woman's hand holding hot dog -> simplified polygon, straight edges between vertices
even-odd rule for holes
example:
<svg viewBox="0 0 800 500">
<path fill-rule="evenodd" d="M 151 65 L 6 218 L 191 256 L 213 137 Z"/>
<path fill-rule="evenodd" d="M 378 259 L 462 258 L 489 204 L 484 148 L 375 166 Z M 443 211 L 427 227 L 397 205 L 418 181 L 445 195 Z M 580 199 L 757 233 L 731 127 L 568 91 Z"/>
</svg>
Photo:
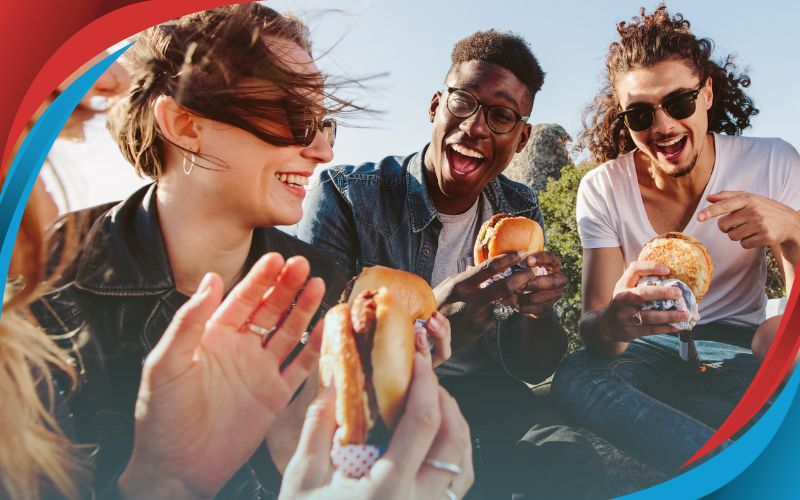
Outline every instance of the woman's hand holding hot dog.
<svg viewBox="0 0 800 500">
<path fill-rule="evenodd" d="M 472 453 L 469 429 L 454 399 L 443 389 L 439 387 L 429 361 L 420 354 L 415 354 L 412 381 L 405 410 L 392 437 L 386 452 L 373 466 L 369 474 L 361 479 L 350 479 L 335 473 L 330 459 L 334 433 L 336 429 L 334 390 L 328 389 L 310 406 L 298 448 L 285 473 L 280 498 L 303 499 L 321 498 L 397 499 L 416 498 L 441 500 L 448 490 L 457 497 L 463 497 L 473 483 Z M 425 460 L 455 465 L 462 471 L 458 474 L 432 466 Z"/>
</svg>

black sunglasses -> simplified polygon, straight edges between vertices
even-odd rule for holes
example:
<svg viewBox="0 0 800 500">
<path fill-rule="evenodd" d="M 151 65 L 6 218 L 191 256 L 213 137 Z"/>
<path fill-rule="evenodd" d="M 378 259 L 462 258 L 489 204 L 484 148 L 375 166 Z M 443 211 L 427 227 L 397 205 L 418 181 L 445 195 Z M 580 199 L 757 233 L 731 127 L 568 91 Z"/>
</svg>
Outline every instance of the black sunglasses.
<svg viewBox="0 0 800 500">
<path fill-rule="evenodd" d="M 293 137 L 297 144 L 303 147 L 307 147 L 311 145 L 316 136 L 317 132 L 320 132 L 332 148 L 335 143 L 337 128 L 337 124 L 334 118 L 318 119 L 314 118 L 309 120 L 304 120 L 296 124 L 291 125 Z"/>
<path fill-rule="evenodd" d="M 498 134 L 505 134 L 511 132 L 518 121 L 526 122 L 530 116 L 523 116 L 512 109 L 501 105 L 488 105 L 478 100 L 475 96 L 464 90 L 452 87 L 447 87 L 448 94 L 446 103 L 448 111 L 456 117 L 464 119 L 468 118 L 482 108 L 489 129 Z"/>
<path fill-rule="evenodd" d="M 696 109 L 696 101 L 704 84 L 703 82 L 698 89 L 683 92 L 667 98 L 660 104 L 655 106 L 647 105 L 637 105 L 618 114 L 617 118 L 623 120 L 625 125 L 632 131 L 639 132 L 649 129 L 653 125 L 656 110 L 660 108 L 669 116 L 676 120 L 681 120 L 689 117 L 695 113 Z"/>
</svg>

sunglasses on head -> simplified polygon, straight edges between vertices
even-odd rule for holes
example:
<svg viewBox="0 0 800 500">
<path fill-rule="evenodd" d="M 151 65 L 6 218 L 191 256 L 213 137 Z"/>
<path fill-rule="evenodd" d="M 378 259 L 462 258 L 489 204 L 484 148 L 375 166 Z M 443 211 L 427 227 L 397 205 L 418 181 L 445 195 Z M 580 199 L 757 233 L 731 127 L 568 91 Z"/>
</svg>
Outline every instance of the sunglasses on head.
<svg viewBox="0 0 800 500">
<path fill-rule="evenodd" d="M 643 104 L 639 104 L 618 114 L 617 118 L 623 120 L 626 127 L 633 131 L 638 132 L 644 131 L 650 128 L 654 122 L 656 110 L 660 108 L 669 116 L 676 120 L 681 120 L 692 116 L 696 110 L 696 101 L 704 84 L 701 84 L 699 88 L 674 95 L 663 100 L 661 104 L 655 106 Z"/>
</svg>

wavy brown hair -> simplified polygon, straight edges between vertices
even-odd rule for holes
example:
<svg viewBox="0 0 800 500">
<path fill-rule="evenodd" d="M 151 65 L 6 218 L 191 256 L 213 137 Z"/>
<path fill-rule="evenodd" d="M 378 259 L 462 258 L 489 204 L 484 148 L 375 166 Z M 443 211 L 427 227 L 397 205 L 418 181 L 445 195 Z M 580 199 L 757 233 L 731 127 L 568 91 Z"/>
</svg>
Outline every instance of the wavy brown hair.
<svg viewBox="0 0 800 500">
<path fill-rule="evenodd" d="M 109 118 L 109 128 L 124 156 L 140 174 L 158 180 L 162 172 L 166 140 L 159 130 L 152 107 L 159 96 L 170 96 L 177 103 L 197 115 L 240 128 L 273 145 L 286 146 L 298 144 L 296 138 L 280 135 L 262 123 L 288 124 L 292 128 L 301 128 L 319 117 L 362 109 L 350 101 L 338 97 L 328 90 L 347 83 L 331 81 L 321 74 L 307 74 L 294 70 L 283 61 L 281 45 L 270 42 L 276 39 L 292 41 L 311 54 L 311 45 L 307 26 L 291 14 L 281 14 L 256 2 L 218 8 L 188 15 L 142 32 L 124 57 L 132 78 L 131 93 L 113 109 Z M 216 158 L 207 158 L 213 166 L 223 167 Z M 179 145 L 171 144 L 186 153 Z"/>
<path fill-rule="evenodd" d="M 627 129 L 617 116 L 622 110 L 615 94 L 614 84 L 622 74 L 641 68 L 648 68 L 666 60 L 680 60 L 693 69 L 702 81 L 712 78 L 713 103 L 708 113 L 708 131 L 737 136 L 750 125 L 750 118 L 759 112 L 744 91 L 750 84 L 749 76 L 738 69 L 731 54 L 717 63 L 711 59 L 714 46 L 713 41 L 707 38 L 698 38 L 690 31 L 690 22 L 679 13 L 671 16 L 662 2 L 649 16 L 643 6 L 640 10 L 640 15 L 628 23 L 622 21 L 616 26 L 620 39 L 610 44 L 606 60 L 606 83 L 583 113 L 584 129 L 578 140 L 578 148 L 588 148 L 595 160 L 601 163 L 615 158 L 634 149 L 635 145 Z"/>
</svg>

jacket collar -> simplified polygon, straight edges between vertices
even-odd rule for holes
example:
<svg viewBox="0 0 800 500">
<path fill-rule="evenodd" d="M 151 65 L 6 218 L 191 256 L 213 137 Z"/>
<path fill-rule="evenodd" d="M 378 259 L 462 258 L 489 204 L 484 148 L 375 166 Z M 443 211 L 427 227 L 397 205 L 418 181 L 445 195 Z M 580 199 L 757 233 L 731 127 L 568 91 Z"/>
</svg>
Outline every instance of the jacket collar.
<svg viewBox="0 0 800 500">
<path fill-rule="evenodd" d="M 132 296 L 144 296 L 161 294 L 175 288 L 174 282 L 157 214 L 156 197 L 156 183 L 140 189 L 128 198 L 118 204 L 94 221 L 87 235 L 78 262 L 75 280 L 77 288 L 103 295 Z"/>
<path fill-rule="evenodd" d="M 175 290 L 175 281 L 170 265 L 157 213 L 156 184 L 154 183 L 144 187 L 100 216 L 91 226 L 78 261 L 75 279 L 76 286 L 80 289 L 97 294 L 115 296 L 151 296 L 164 294 Z M 288 239 L 272 237 L 271 233 L 279 232 L 274 228 L 255 228 L 251 246 L 244 268 L 249 269 L 260 256 L 272 250 L 285 254 L 295 254 L 295 249 L 289 247 Z"/>
<path fill-rule="evenodd" d="M 170 265 L 157 213 L 156 184 L 154 183 L 142 188 L 129 197 L 101 215 L 92 225 L 86 237 L 77 265 L 75 280 L 77 288 L 100 295 L 115 296 L 153 296 L 175 291 L 175 281 Z M 298 251 L 291 246 L 290 239 L 276 236 L 280 231 L 274 228 L 255 228 L 249 253 L 245 263 L 245 269 L 249 269 L 260 256 L 270 251 L 274 251 L 291 256 Z"/>
<path fill-rule="evenodd" d="M 407 157 L 407 199 L 410 215 L 412 231 L 417 234 L 423 230 L 437 217 L 438 213 L 429 194 L 425 178 L 423 161 L 429 143 L 419 152 Z M 537 204 L 536 196 L 529 190 L 524 190 L 522 186 L 511 181 L 501 174 L 489 182 L 483 191 L 492 206 L 495 213 L 509 213 L 513 215 L 517 215 L 530 211 L 532 206 Z"/>
</svg>

